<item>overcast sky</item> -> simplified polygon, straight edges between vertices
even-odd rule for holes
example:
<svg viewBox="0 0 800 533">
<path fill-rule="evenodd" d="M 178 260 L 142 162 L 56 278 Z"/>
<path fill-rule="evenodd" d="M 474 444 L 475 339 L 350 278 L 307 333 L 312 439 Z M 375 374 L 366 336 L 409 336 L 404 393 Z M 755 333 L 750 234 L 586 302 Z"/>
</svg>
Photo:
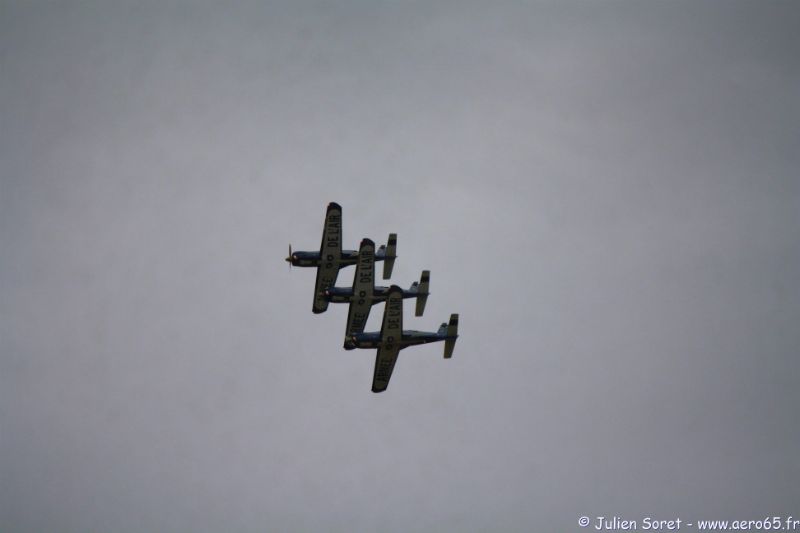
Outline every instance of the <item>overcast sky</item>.
<svg viewBox="0 0 800 533">
<path fill-rule="evenodd" d="M 279 532 L 578 531 L 578 517 L 759 519 L 800 514 L 800 177 L 800 4 L 769 2 L 346 2 L 313 4 L 3 1 L 0 5 L 0 530 L 11 532 Z M 421 319 L 406 302 L 405 328 L 433 331 L 454 312 L 460 313 L 460 336 L 452 360 L 442 359 L 442 343 L 403 350 L 386 393 L 370 393 L 375 351 L 341 349 L 347 308 L 333 304 L 324 315 L 311 314 L 314 270 L 286 267 L 286 249 L 317 250 L 326 204 L 342 204 L 345 248 L 398 232 L 398 257 L 391 283 L 407 286 L 430 268 L 432 296 Z M 375 307 L 367 330 L 379 329 L 382 308 Z M 352 283 L 353 267 L 340 272 L 339 285 Z"/>
</svg>

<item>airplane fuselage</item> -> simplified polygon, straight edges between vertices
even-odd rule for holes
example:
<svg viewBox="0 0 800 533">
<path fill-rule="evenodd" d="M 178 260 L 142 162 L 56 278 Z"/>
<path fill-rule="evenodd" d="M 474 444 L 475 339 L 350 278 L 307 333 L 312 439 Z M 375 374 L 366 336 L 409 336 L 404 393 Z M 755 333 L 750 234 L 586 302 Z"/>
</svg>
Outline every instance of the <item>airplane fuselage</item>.
<svg viewBox="0 0 800 533">
<path fill-rule="evenodd" d="M 327 290 L 325 294 L 326 299 L 332 303 L 349 303 L 357 299 L 351 287 L 332 287 Z M 374 287 L 371 304 L 373 305 L 387 301 L 389 287 Z M 415 298 L 418 294 L 414 292 L 407 290 L 403 290 L 402 297 L 404 299 Z"/>
<path fill-rule="evenodd" d="M 300 251 L 292 253 L 288 259 L 293 266 L 302 267 L 319 267 L 322 262 L 320 258 L 320 253 L 313 251 Z M 329 255 L 325 258 L 327 262 L 338 264 L 339 268 L 343 268 L 357 263 L 358 257 L 358 252 L 353 250 L 343 250 L 340 257 L 338 259 L 332 255 Z"/>
<path fill-rule="evenodd" d="M 413 330 L 403 330 L 401 338 L 399 342 L 401 349 L 410 346 L 446 340 L 451 337 L 434 332 L 425 332 Z M 352 348 L 369 349 L 375 349 L 380 347 L 381 343 L 381 336 L 380 332 L 370 332 L 368 333 L 362 333 L 351 337 L 349 344 Z"/>
</svg>

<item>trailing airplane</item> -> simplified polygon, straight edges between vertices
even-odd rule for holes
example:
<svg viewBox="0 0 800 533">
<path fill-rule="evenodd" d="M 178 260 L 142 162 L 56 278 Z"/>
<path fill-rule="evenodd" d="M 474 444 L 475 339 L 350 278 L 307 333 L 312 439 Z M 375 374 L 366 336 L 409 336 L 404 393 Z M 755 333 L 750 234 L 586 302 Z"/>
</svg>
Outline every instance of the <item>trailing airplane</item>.
<svg viewBox="0 0 800 533">
<path fill-rule="evenodd" d="M 394 284 L 389 289 L 384 312 L 382 327 L 380 332 L 360 333 L 351 336 L 351 340 L 355 348 L 370 349 L 377 348 L 377 352 L 372 387 L 373 392 L 381 392 L 386 390 L 400 350 L 410 346 L 440 341 L 445 341 L 444 358 L 451 358 L 458 335 L 458 314 L 451 314 L 449 323 L 443 323 L 437 332 L 424 332 L 402 329 L 403 301 L 403 290 Z"/>
<path fill-rule="evenodd" d="M 311 251 L 299 251 L 293 252 L 289 245 L 289 255 L 285 260 L 294 266 L 317 268 L 312 311 L 317 314 L 326 311 L 329 303 L 324 295 L 324 291 L 334 286 L 340 269 L 358 263 L 358 252 L 351 250 L 342 250 L 342 207 L 338 204 L 332 201 L 327 208 L 321 243 L 319 252 Z M 374 261 L 384 261 L 383 279 L 390 279 L 396 257 L 396 249 L 397 237 L 396 233 L 390 233 L 387 245 L 382 245 L 374 255 Z"/>
<path fill-rule="evenodd" d="M 349 303 L 348 317 L 346 326 L 344 348 L 350 350 L 355 348 L 350 339 L 353 334 L 362 333 L 366 325 L 372 306 L 388 299 L 389 287 L 376 287 L 374 283 L 374 272 L 375 246 L 372 240 L 365 238 L 360 245 L 354 278 L 352 287 L 332 287 L 324 291 L 324 295 L 327 301 L 334 303 Z M 417 298 L 415 316 L 423 316 L 428 295 L 430 272 L 426 270 L 422 272 L 420 282 L 414 282 L 408 290 L 402 290 L 402 298 Z"/>
</svg>

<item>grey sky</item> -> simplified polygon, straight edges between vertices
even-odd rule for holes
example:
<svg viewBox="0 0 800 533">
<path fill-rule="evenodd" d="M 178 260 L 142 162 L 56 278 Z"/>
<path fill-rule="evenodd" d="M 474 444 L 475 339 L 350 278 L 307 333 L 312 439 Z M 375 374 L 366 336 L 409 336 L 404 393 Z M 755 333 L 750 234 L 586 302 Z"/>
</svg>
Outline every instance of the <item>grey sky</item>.
<svg viewBox="0 0 800 533">
<path fill-rule="evenodd" d="M 800 189 L 797 170 L 800 162 L 800 5 L 789 2 L 354 3 L 311 5 L 85 2 L 2 2 L 0 20 L 0 529 L 13 532 L 270 531 L 576 531 L 578 516 L 750 519 L 800 514 L 800 360 Z M 370 393 L 374 352 L 341 350 L 346 307 L 311 315 L 313 270 L 286 268 L 286 248 L 316 249 L 327 202 L 343 204 L 345 245 L 353 249 L 365 235 L 382 244 L 391 230 L 400 235 L 393 282 L 406 286 L 430 268 L 432 294 L 422 319 L 406 304 L 406 328 L 433 330 L 454 311 L 462 315 L 454 359 L 443 361 L 441 344 L 402 351 L 387 393 Z M 341 271 L 339 285 L 353 281 L 350 269 Z M 377 307 L 368 330 L 380 325 Z"/>
</svg>

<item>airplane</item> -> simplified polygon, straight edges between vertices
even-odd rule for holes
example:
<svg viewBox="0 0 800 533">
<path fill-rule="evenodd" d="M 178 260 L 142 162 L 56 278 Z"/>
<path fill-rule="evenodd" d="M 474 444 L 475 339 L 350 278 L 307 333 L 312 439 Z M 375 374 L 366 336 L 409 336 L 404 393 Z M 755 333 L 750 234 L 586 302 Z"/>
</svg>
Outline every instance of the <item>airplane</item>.
<svg viewBox="0 0 800 533">
<path fill-rule="evenodd" d="M 372 240 L 365 238 L 360 245 L 354 278 L 352 287 L 332 287 L 324 291 L 325 299 L 332 303 L 349 303 L 348 315 L 345 336 L 344 349 L 349 350 L 354 349 L 350 337 L 354 334 L 363 332 L 373 305 L 385 301 L 388 295 L 389 287 L 376 287 L 374 283 L 374 266 L 375 246 Z M 423 270 L 419 282 L 414 282 L 409 289 L 402 291 L 402 298 L 417 298 L 415 316 L 423 315 L 429 293 L 428 289 L 430 274 L 429 270 Z"/>
<path fill-rule="evenodd" d="M 340 269 L 357 263 L 358 259 L 358 252 L 351 250 L 342 250 L 341 240 L 342 236 L 342 207 L 338 204 L 332 201 L 327 208 L 321 243 L 319 252 L 311 251 L 293 251 L 290 244 L 289 249 L 289 256 L 285 259 L 292 266 L 317 268 L 312 311 L 317 314 L 326 311 L 329 303 L 324 296 L 324 291 L 334 285 Z M 387 244 L 381 246 L 374 256 L 374 261 L 384 261 L 383 279 L 390 279 L 396 257 L 396 249 L 397 237 L 396 233 L 390 233 Z"/>
<path fill-rule="evenodd" d="M 387 387 L 400 350 L 410 346 L 432 342 L 445 341 L 444 358 L 451 358 L 458 335 L 458 314 L 451 314 L 449 323 L 442 323 L 437 332 L 424 332 L 402 329 L 403 301 L 403 290 L 398 286 L 392 285 L 388 291 L 381 330 L 380 332 L 359 333 L 351 336 L 351 340 L 355 348 L 368 349 L 377 348 L 376 360 L 372 386 L 372 391 L 376 393 L 385 391 Z"/>
</svg>

